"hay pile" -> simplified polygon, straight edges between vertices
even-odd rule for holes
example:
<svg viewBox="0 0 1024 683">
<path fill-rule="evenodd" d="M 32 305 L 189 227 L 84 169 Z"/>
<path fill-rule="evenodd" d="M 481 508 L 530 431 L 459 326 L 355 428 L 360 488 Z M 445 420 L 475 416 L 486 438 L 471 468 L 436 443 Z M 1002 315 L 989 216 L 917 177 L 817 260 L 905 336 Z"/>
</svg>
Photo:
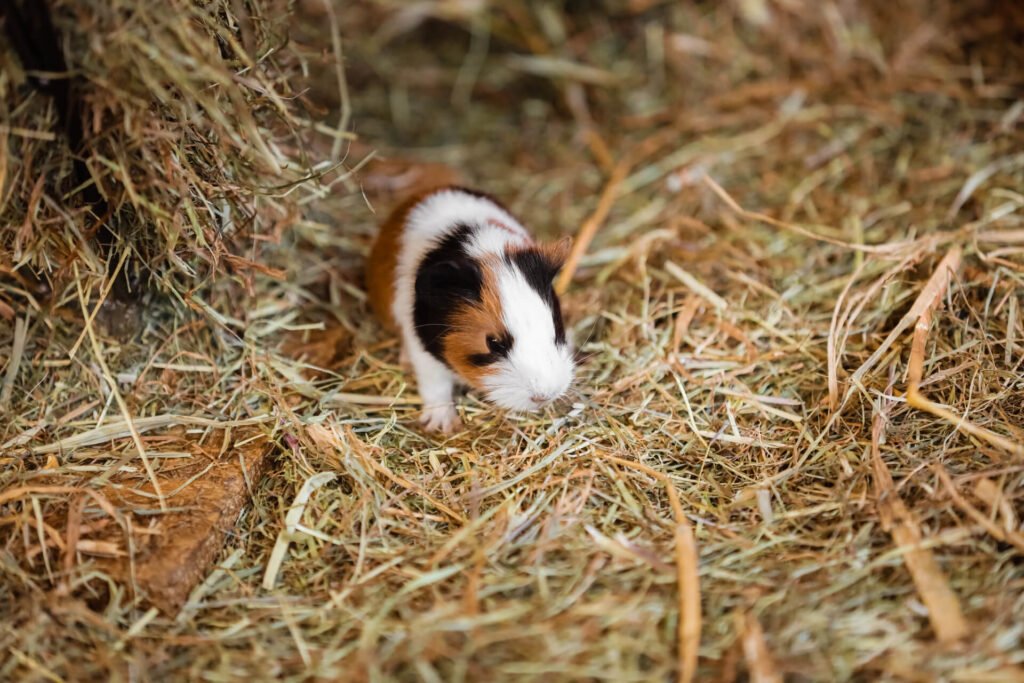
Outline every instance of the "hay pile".
<svg viewBox="0 0 1024 683">
<path fill-rule="evenodd" d="M 59 302 L 75 289 L 63 290 L 76 280 L 89 292 L 91 280 L 115 271 L 127 274 L 121 280 L 140 290 L 155 284 L 175 293 L 197 290 L 214 277 L 258 268 L 260 241 L 275 238 L 298 217 L 294 189 L 317 170 L 304 152 L 313 126 L 298 103 L 294 77 L 301 65 L 288 42 L 288 13 L 283 2 L 240 3 L 223 0 L 208 2 L 76 2 L 12 2 L 5 13 L 10 40 L 0 52 L 0 144 L 2 196 L 0 200 L 0 268 L 7 279 L 33 284 Z M 7 289 L 0 294 L 0 305 L 7 311 L 25 304 L 30 293 Z"/>
<path fill-rule="evenodd" d="M 21 358 L 7 390 L 11 420 L 0 433 L 0 646 L 3 678 L 330 677 L 351 680 L 678 680 L 698 666 L 692 680 L 1021 680 L 1024 676 L 1024 449 L 1024 156 L 1024 19 L 1010 2 L 813 3 L 790 0 L 698 4 L 643 0 L 600 3 L 348 3 L 339 15 L 356 130 L 389 156 L 459 167 L 546 236 L 598 227 L 564 302 L 585 361 L 573 401 L 557 414 L 514 419 L 468 397 L 462 405 L 469 429 L 444 443 L 417 432 L 415 391 L 398 365 L 398 349 L 368 317 L 358 269 L 377 221 L 361 195 L 337 194 L 308 201 L 280 246 L 265 245 L 257 260 L 269 273 L 209 287 L 197 318 L 171 303 L 152 307 L 140 334 L 125 342 L 100 335 L 72 355 L 82 322 L 33 312 L 31 333 L 0 332 L 0 353 Z M 134 598 L 132 573 L 107 579 L 110 556 L 144 558 L 200 479 L 262 438 L 274 453 L 217 562 L 174 614 Z M 119 387 L 131 416 L 159 426 L 141 434 L 153 477 L 123 424 L 108 377 Z M 370 164 L 363 186 L 400 191 L 409 173 L 378 174 Z M 149 481 L 174 481 L 157 497 Z"/>
</svg>

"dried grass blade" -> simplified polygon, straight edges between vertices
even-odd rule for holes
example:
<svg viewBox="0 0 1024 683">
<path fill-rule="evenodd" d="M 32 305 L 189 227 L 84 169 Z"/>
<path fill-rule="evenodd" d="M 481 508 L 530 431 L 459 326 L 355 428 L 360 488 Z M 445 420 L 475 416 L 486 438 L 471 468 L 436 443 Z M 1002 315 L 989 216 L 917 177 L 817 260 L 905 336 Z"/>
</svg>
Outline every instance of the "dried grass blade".
<svg viewBox="0 0 1024 683">
<path fill-rule="evenodd" d="M 631 166 L 629 158 L 624 158 L 617 163 L 610 176 L 599 199 L 597 207 L 583 224 L 574 242 L 569 256 L 556 281 L 555 290 L 562 295 L 567 289 L 584 254 L 613 206 L 617 193 Z"/>
<path fill-rule="evenodd" d="M 28 327 L 27 319 L 19 316 L 16 320 L 11 354 L 0 393 L 0 411 L 5 411 L 10 402 L 15 382 L 21 363 L 25 347 Z"/>
<path fill-rule="evenodd" d="M 30 452 L 37 455 L 68 452 L 78 448 L 107 442 L 132 435 L 132 426 L 140 434 L 156 429 L 175 426 L 195 426 L 222 429 L 259 424 L 275 419 L 272 414 L 237 420 L 219 420 L 194 416 L 170 414 L 164 414 L 134 419 L 131 424 L 124 420 L 110 422 L 106 424 L 44 446 L 26 448 Z"/>
<path fill-rule="evenodd" d="M 851 377 L 851 385 L 857 385 L 874 367 L 900 335 L 926 311 L 942 293 L 948 281 L 949 274 L 958 270 L 960 265 L 961 251 L 960 247 L 953 247 L 942 260 L 906 315 L 902 318 L 882 343 Z"/>
<path fill-rule="evenodd" d="M 999 509 L 1000 513 L 1003 517 L 1004 528 L 1008 530 L 1014 530 L 1018 528 L 1018 517 L 1010 498 L 991 480 L 986 477 L 977 481 L 973 491 L 976 497 L 991 507 Z"/>
<path fill-rule="evenodd" d="M 919 595 L 927 608 L 930 622 L 939 641 L 947 644 L 962 640 L 968 633 L 968 626 L 962 612 L 959 601 L 931 551 L 921 547 L 922 533 L 914 516 L 899 497 L 890 472 L 881 456 L 880 442 L 886 418 L 883 410 L 879 410 L 875 416 L 872 428 L 871 452 L 876 500 L 883 528 L 889 532 L 902 552 L 902 559 L 910 574 Z"/>
<path fill-rule="evenodd" d="M 835 303 L 833 314 L 830 324 L 826 347 L 827 359 L 827 373 L 829 408 L 834 411 L 839 407 L 839 388 L 838 371 L 841 360 L 842 349 L 838 341 L 840 327 L 846 324 L 849 317 L 849 311 L 843 311 L 843 307 L 851 289 L 863 271 L 866 261 L 862 261 L 851 275 Z"/>
<path fill-rule="evenodd" d="M 977 524 L 983 528 L 994 538 L 1002 542 L 1012 545 L 1024 554 L 1024 535 L 1010 529 L 1005 530 L 1001 528 L 964 498 L 959 492 L 946 470 L 941 465 L 937 464 L 932 468 L 945 487 L 955 505 L 972 518 Z"/>
<path fill-rule="evenodd" d="M 360 454 L 361 458 L 368 467 L 384 476 L 399 486 L 420 496 L 453 519 L 463 524 L 467 523 L 467 518 L 431 495 L 421 487 L 403 477 L 397 475 L 384 465 L 378 462 L 372 457 Z"/>
<path fill-rule="evenodd" d="M 901 252 L 919 243 L 921 240 L 898 242 L 893 242 L 883 245 L 864 245 L 844 241 L 818 234 L 799 225 L 779 220 L 765 214 L 746 210 L 714 180 L 710 176 L 705 174 L 701 179 L 729 208 L 741 217 L 790 231 L 813 240 L 831 244 L 852 250 L 867 253 L 890 255 Z"/>
<path fill-rule="evenodd" d="M 722 312 L 728 308 L 727 302 L 715 292 L 701 282 L 695 277 L 673 262 L 669 261 L 665 263 L 665 270 L 701 298 L 705 300 L 714 307 L 717 311 Z"/>
<path fill-rule="evenodd" d="M 686 683 L 693 681 L 696 674 L 702 623 L 702 618 L 698 563 L 699 557 L 692 527 L 682 510 L 677 492 L 672 484 L 666 480 L 665 485 L 676 521 L 675 540 L 675 558 L 678 577 L 680 622 L 678 632 L 678 658 L 679 682 Z"/>
<path fill-rule="evenodd" d="M 756 683 L 782 683 L 783 679 L 767 646 L 763 630 L 757 618 L 751 613 L 741 614 L 737 613 L 736 617 L 738 630 L 741 635 L 742 648 L 751 682 Z"/>
<path fill-rule="evenodd" d="M 272 590 L 276 582 L 278 574 L 287 554 L 288 548 L 297 533 L 297 528 L 309 499 L 317 489 L 333 480 L 337 475 L 333 472 L 320 472 L 309 477 L 300 488 L 286 514 L 284 527 L 279 533 L 267 564 L 263 579 L 262 586 L 265 590 Z"/>
</svg>

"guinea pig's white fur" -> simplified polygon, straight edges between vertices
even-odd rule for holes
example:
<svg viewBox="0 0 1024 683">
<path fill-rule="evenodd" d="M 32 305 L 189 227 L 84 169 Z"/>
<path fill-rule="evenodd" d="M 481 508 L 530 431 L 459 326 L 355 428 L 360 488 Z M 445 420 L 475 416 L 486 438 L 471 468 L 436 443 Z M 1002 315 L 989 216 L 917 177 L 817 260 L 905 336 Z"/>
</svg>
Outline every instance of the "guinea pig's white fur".
<svg viewBox="0 0 1024 683">
<path fill-rule="evenodd" d="M 428 428 L 451 432 L 460 426 L 452 395 L 457 381 L 480 389 L 485 399 L 499 406 L 516 411 L 534 411 L 564 395 L 573 381 L 574 360 L 563 330 L 559 305 L 550 283 L 564 259 L 565 243 L 556 246 L 535 244 L 521 223 L 491 198 L 462 188 L 447 188 L 430 193 L 402 209 L 406 214 L 392 217 L 383 229 L 395 230 L 394 284 L 390 312 L 402 338 L 403 355 L 412 365 L 424 404 L 422 421 Z"/>
</svg>

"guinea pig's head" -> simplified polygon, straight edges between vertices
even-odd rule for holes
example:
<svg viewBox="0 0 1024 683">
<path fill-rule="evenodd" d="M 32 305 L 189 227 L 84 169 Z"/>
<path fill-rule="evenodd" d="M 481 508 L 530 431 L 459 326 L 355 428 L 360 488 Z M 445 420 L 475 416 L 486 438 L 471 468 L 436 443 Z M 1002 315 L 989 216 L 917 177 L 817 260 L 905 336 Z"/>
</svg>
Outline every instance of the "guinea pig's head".
<svg viewBox="0 0 1024 683">
<path fill-rule="evenodd" d="M 444 360 L 472 386 L 482 392 L 487 400 L 504 408 L 520 411 L 537 411 L 566 394 L 572 382 L 574 373 L 573 354 L 567 340 L 559 301 L 553 287 L 553 281 L 565 260 L 572 241 L 564 240 L 554 244 L 510 247 L 501 256 L 488 256 L 473 263 L 478 292 L 477 296 L 463 296 L 463 303 L 452 312 L 443 346 Z"/>
</svg>

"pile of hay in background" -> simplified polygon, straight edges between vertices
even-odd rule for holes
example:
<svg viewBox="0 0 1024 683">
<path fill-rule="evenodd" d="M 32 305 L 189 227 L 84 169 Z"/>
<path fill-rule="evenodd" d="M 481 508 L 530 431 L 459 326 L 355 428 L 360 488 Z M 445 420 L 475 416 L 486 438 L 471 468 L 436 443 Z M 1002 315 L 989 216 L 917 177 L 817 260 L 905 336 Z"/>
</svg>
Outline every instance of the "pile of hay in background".
<svg viewBox="0 0 1024 683">
<path fill-rule="evenodd" d="M 64 290 L 76 280 L 88 291 L 92 280 L 121 268 L 136 288 L 157 283 L 176 293 L 194 290 L 218 275 L 259 268 L 260 241 L 280 239 L 281 231 L 298 217 L 296 185 L 328 167 L 304 155 L 313 127 L 294 87 L 300 65 L 288 37 L 288 14 L 285 2 L 75 2 L 11 2 L 4 24 L 12 37 L 0 52 L 0 159 L 0 225 L 0 263 L 7 282 L 38 281 L 59 303 L 75 290 Z M 30 295 L 12 286 L 0 290 L 0 303 L 8 314 Z"/>
<path fill-rule="evenodd" d="M 32 314 L 38 334 L 0 333 L 0 354 L 22 357 L 6 394 L 12 420 L 0 435 L 0 677 L 277 677 L 361 680 L 1021 680 L 1023 675 L 1024 347 L 1023 157 L 1024 21 L 1013 3 L 737 1 L 731 2 L 338 2 L 339 35 L 323 5 L 304 1 L 291 31 L 304 34 L 301 54 L 333 53 L 341 36 L 354 131 L 393 160 L 388 174 L 367 164 L 361 186 L 396 194 L 445 163 L 504 200 L 543 236 L 597 228 L 565 297 L 566 316 L 585 359 L 573 400 L 558 413 L 510 417 L 469 396 L 460 403 L 468 429 L 446 442 L 417 431 L 415 390 L 398 364 L 398 346 L 369 319 L 358 271 L 378 220 L 359 193 L 309 193 L 279 245 L 261 242 L 251 277 L 218 280 L 190 297 L 202 316 L 167 301 L 150 308 L 136 337 L 80 342 L 82 320 L 65 313 Z M 229 537 L 215 568 L 163 603 L 146 593 L 155 554 L 174 577 L 189 561 L 158 554 L 167 539 L 203 526 Z M 236 493 L 226 513 L 197 521 L 188 517 L 221 481 Z M 330 66 L 312 75 L 310 97 L 342 92 Z M 123 420 L 111 385 L 118 387 L 139 434 Z M 326 121 L 347 120 L 342 96 Z"/>
</svg>

